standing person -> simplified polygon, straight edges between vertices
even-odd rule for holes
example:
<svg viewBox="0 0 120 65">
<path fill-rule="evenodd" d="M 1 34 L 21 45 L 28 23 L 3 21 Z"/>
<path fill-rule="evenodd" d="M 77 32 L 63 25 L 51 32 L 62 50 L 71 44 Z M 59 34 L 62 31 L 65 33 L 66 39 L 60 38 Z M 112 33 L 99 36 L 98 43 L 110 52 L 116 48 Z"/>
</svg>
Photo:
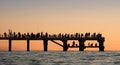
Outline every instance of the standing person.
<svg viewBox="0 0 120 65">
<path fill-rule="evenodd" d="M 93 43 L 91 43 L 91 47 L 93 47 Z"/>
<path fill-rule="evenodd" d="M 95 47 L 97 47 L 97 43 L 96 42 Z"/>
<path fill-rule="evenodd" d="M 74 47 L 75 46 L 75 42 L 74 40 L 72 46 Z"/>
<path fill-rule="evenodd" d="M 76 47 L 78 47 L 78 44 L 76 44 Z"/>
</svg>

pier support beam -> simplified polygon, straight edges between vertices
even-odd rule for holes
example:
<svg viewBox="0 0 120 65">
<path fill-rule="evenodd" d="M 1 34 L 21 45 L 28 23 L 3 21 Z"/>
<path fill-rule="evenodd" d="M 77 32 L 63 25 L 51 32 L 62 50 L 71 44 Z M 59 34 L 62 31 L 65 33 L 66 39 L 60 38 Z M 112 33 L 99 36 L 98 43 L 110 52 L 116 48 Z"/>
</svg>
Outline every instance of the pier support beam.
<svg viewBox="0 0 120 65">
<path fill-rule="evenodd" d="M 63 51 L 67 51 L 68 47 L 67 42 L 67 40 L 62 40 L 63 44 Z"/>
<path fill-rule="evenodd" d="M 85 47 L 85 43 L 84 45 L 85 40 L 83 39 L 77 41 L 79 41 L 79 51 L 84 51 Z"/>
<path fill-rule="evenodd" d="M 30 40 L 27 40 L 27 51 L 30 51 Z"/>
<path fill-rule="evenodd" d="M 12 40 L 9 40 L 9 49 L 8 47 L 9 51 L 12 51 Z"/>
<path fill-rule="evenodd" d="M 104 38 L 99 38 L 101 39 L 97 40 L 99 43 L 99 51 L 104 51 L 104 40 L 105 42 Z"/>
<path fill-rule="evenodd" d="M 48 41 L 49 40 L 45 39 L 43 41 L 44 45 L 43 43 L 44 47 L 44 51 L 47 51 L 48 49 Z"/>
</svg>

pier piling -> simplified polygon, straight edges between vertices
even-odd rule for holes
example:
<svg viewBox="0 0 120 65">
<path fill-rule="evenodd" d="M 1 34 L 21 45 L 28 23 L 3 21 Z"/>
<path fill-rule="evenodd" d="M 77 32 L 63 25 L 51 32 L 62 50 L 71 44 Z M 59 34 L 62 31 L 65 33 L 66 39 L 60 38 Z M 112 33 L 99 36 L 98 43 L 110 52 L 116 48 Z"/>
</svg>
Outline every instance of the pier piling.
<svg viewBox="0 0 120 65">
<path fill-rule="evenodd" d="M 99 51 L 104 51 L 104 38 L 101 38 L 98 40 L 99 44 Z"/>
<path fill-rule="evenodd" d="M 44 47 L 44 51 L 47 51 L 48 49 L 48 41 L 49 40 L 45 39 L 43 41 L 44 45 L 43 43 Z"/>
<path fill-rule="evenodd" d="M 84 51 L 85 47 L 85 43 L 84 45 L 85 40 L 83 39 L 77 41 L 79 41 L 79 51 Z"/>
<path fill-rule="evenodd" d="M 30 40 L 27 40 L 27 51 L 30 51 Z"/>
<path fill-rule="evenodd" d="M 68 47 L 67 44 L 67 40 L 62 40 L 63 44 L 63 51 L 67 51 Z"/>
<path fill-rule="evenodd" d="M 9 51 L 12 51 L 12 40 L 10 38 L 9 43 L 9 49 L 8 47 Z"/>
</svg>

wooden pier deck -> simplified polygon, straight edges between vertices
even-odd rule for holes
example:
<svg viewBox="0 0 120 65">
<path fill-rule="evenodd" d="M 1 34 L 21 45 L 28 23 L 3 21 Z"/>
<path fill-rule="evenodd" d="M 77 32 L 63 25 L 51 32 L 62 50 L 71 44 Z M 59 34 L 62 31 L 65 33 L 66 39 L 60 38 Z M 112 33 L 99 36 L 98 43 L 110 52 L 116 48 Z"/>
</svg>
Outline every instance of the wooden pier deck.
<svg viewBox="0 0 120 65">
<path fill-rule="evenodd" d="M 19 32 L 16 34 L 15 32 L 13 33 L 9 31 L 8 35 L 6 32 L 2 35 L 0 35 L 0 40 L 9 40 L 8 51 L 12 51 L 12 40 L 26 40 L 27 42 L 27 51 L 30 51 L 30 40 L 43 40 L 44 50 L 45 51 L 49 50 L 48 49 L 48 41 L 51 41 L 56 44 L 62 47 L 63 47 L 63 51 L 67 51 L 69 47 L 70 48 L 79 48 L 79 51 L 84 51 L 84 49 L 89 48 L 99 48 L 99 51 L 104 51 L 104 47 L 105 49 L 104 44 L 105 38 L 101 36 L 103 35 L 99 33 L 98 34 L 94 33 L 92 35 L 89 33 L 81 34 L 83 33 L 68 34 L 60 34 L 62 33 L 58 34 L 51 34 L 53 35 L 46 33 L 44 34 L 43 32 L 35 34 L 31 33 L 32 34 L 26 33 L 22 34 Z M 85 46 L 85 41 L 88 40 L 95 40 L 100 44 L 96 46 L 91 45 L 93 46 Z M 79 44 L 78 46 L 70 46 L 67 42 L 70 40 L 76 40 L 80 43 Z M 57 40 L 62 41 L 63 44 L 58 43 Z"/>
</svg>

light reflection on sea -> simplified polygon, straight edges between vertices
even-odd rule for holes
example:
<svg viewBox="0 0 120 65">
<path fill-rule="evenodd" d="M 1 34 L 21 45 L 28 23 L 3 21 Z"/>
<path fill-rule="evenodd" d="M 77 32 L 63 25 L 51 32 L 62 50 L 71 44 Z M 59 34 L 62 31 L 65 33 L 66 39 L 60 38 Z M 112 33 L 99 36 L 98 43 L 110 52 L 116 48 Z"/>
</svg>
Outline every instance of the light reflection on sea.
<svg viewBox="0 0 120 65">
<path fill-rule="evenodd" d="M 118 51 L 107 51 L 103 52 L 95 51 L 86 51 L 82 52 L 76 51 L 69 51 L 65 52 L 59 51 L 50 51 L 46 52 L 40 51 L 33 51 L 29 52 L 23 51 L 13 51 L 11 52 L 0 52 L 0 65 L 120 65 L 120 52 Z"/>
</svg>

